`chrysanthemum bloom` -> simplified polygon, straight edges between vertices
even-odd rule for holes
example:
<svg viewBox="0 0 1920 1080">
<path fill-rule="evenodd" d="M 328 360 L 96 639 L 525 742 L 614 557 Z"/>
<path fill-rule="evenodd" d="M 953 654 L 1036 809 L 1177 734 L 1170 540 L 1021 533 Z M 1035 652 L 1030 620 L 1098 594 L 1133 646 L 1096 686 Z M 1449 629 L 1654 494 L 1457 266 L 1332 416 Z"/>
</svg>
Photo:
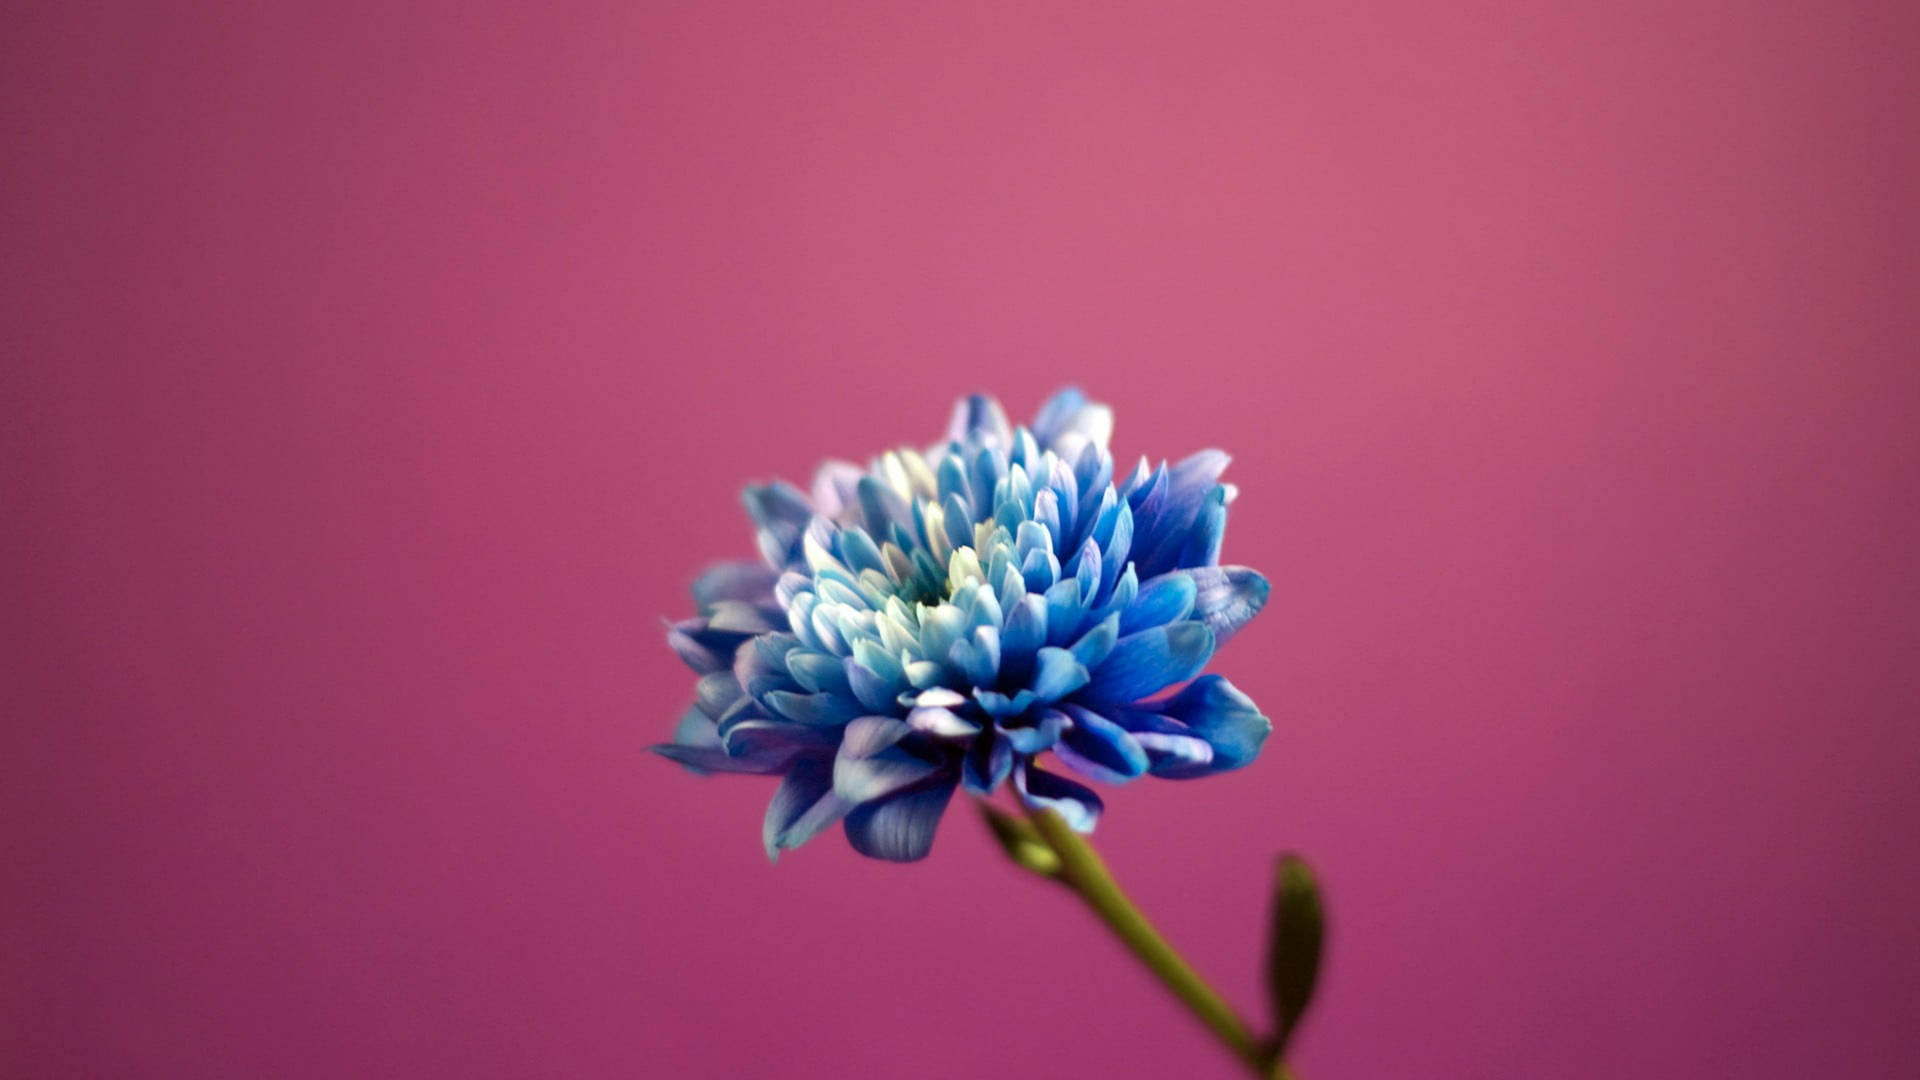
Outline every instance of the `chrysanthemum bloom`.
<svg viewBox="0 0 1920 1080">
<path fill-rule="evenodd" d="M 928 451 L 888 451 L 866 469 L 833 461 L 820 468 L 810 496 L 783 482 L 746 489 L 765 564 L 724 564 L 707 571 L 692 588 L 702 615 L 671 627 L 669 642 L 700 676 L 693 708 L 660 753 L 695 770 L 783 775 L 766 815 L 763 838 L 770 857 L 841 821 L 851 844 L 865 855 L 905 862 L 922 858 L 956 786 L 984 796 L 1010 781 L 1024 806 L 1054 808 L 1078 831 L 1091 831 L 1103 805 L 1096 792 L 1035 760 L 1046 753 L 1082 777 L 1119 784 L 1141 776 L 1197 777 L 1245 765 L 1258 754 L 1271 726 L 1250 700 L 1221 676 L 1200 674 L 1213 652 L 1262 608 L 1269 590 L 1265 579 L 1248 568 L 1217 565 L 1232 487 L 1218 482 L 1229 458 L 1215 449 L 1115 479 L 1109 443 L 1112 411 L 1069 388 L 1046 403 L 1029 427 L 1012 428 L 997 401 L 979 395 L 958 403 L 946 441 Z"/>
</svg>

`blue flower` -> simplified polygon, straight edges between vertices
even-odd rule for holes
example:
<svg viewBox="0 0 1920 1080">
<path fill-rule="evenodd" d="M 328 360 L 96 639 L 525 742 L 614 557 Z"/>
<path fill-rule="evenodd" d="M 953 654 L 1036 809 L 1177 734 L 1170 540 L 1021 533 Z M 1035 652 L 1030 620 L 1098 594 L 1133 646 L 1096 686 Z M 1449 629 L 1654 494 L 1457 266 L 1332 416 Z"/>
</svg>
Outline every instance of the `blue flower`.
<svg viewBox="0 0 1920 1080">
<path fill-rule="evenodd" d="M 1271 725 L 1250 700 L 1221 676 L 1200 674 L 1215 650 L 1259 612 L 1269 592 L 1266 580 L 1249 568 L 1217 565 L 1232 487 L 1218 482 L 1229 458 L 1215 449 L 1116 478 L 1109 448 L 1112 412 L 1070 388 L 1051 398 L 1029 426 L 1012 427 L 997 401 L 978 395 L 958 403 L 945 441 L 932 449 L 888 451 L 865 469 L 837 461 L 822 466 L 809 494 L 784 483 L 750 487 L 744 494 L 765 563 L 727 563 L 709 569 L 692 587 L 701 615 L 671 626 L 668 641 L 699 677 L 694 706 L 659 753 L 694 770 L 781 775 L 762 835 L 770 858 L 838 822 L 862 854 L 901 862 L 923 858 L 956 787 L 984 797 L 1009 782 L 1024 806 L 1054 808 L 1079 831 L 1091 831 L 1104 805 L 1093 789 L 1035 761 L 1045 752 L 1079 776 L 1117 785 L 1144 775 L 1189 779 L 1245 765 L 1258 755 Z"/>
</svg>

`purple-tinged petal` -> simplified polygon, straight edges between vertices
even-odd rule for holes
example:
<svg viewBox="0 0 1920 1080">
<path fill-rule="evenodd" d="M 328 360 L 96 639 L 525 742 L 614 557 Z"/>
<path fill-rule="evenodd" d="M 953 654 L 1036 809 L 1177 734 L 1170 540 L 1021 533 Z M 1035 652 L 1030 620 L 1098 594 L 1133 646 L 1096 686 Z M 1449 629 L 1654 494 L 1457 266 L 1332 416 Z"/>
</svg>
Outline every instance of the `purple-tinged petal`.
<svg viewBox="0 0 1920 1080">
<path fill-rule="evenodd" d="M 798 753 L 730 755 L 723 750 L 667 744 L 656 744 L 647 748 L 657 754 L 675 762 L 700 775 L 716 772 L 763 775 L 781 773 Z"/>
<path fill-rule="evenodd" d="M 908 715 L 907 722 L 914 730 L 940 738 L 968 738 L 981 733 L 981 725 L 965 718 L 945 706 L 921 706 L 913 709 Z"/>
<path fill-rule="evenodd" d="M 720 601 L 740 601 L 764 608 L 777 606 L 773 590 L 781 573 L 760 563 L 748 562 L 725 562 L 711 566 L 694 581 L 691 590 L 696 604 L 704 611 Z"/>
<path fill-rule="evenodd" d="M 917 707 L 930 707 L 953 708 L 964 705 L 967 700 L 966 696 L 955 690 L 945 687 L 936 687 L 919 692 L 914 696 L 912 704 Z"/>
<path fill-rule="evenodd" d="M 717 671 L 701 678 L 696 685 L 695 704 L 704 715 L 717 721 L 737 702 L 745 696 L 738 682 L 731 671 Z"/>
<path fill-rule="evenodd" d="M 845 461 L 828 460 L 817 469 L 811 487 L 812 500 L 817 512 L 825 516 L 838 519 L 853 502 L 858 481 L 866 473 L 861 467 Z"/>
<path fill-rule="evenodd" d="M 1198 736 L 1155 732 L 1134 732 L 1133 737 L 1146 753 L 1150 762 L 1148 771 L 1158 777 L 1174 779 L 1186 778 L 1207 774 L 1213 755 L 1212 747 Z"/>
<path fill-rule="evenodd" d="M 1271 588 L 1262 575 L 1244 566 L 1210 566 L 1179 571 L 1166 577 L 1185 576 L 1191 578 L 1197 588 L 1191 616 L 1205 623 L 1215 632 L 1216 648 L 1222 645 L 1264 608 Z"/>
<path fill-rule="evenodd" d="M 890 748 L 911 733 L 909 725 L 895 718 L 878 716 L 862 716 L 850 722 L 842 733 L 839 754 L 846 757 L 867 757 Z"/>
<path fill-rule="evenodd" d="M 722 600 L 714 604 L 706 616 L 708 630 L 746 636 L 768 633 L 780 628 L 765 609 L 754 604 L 736 600 Z"/>
<path fill-rule="evenodd" d="M 1080 696 L 1087 701 L 1124 703 L 1138 700 L 1166 687 L 1192 678 L 1199 673 L 1213 652 L 1214 642 L 1213 632 L 1201 623 L 1188 621 L 1150 629 L 1120 638 L 1112 652 L 1095 672 Z"/>
<path fill-rule="evenodd" d="M 726 753 L 736 758 L 776 757 L 782 754 L 828 755 L 832 752 L 837 740 L 834 729 L 794 723 L 754 714 L 746 714 L 726 722 L 717 728 Z"/>
<path fill-rule="evenodd" d="M 1013 773 L 1014 784 L 1021 803 L 1029 809 L 1054 809 L 1076 831 L 1085 833 L 1093 830 L 1104 804 L 1094 791 L 1071 780 L 1020 761 L 1016 763 Z"/>
<path fill-rule="evenodd" d="M 704 675 L 726 668 L 744 635 L 713 631 L 702 617 L 668 624 L 668 643 L 683 662 L 697 674 Z"/>
<path fill-rule="evenodd" d="M 756 526 L 756 536 L 763 557 L 771 568 L 784 568 L 796 563 L 801 558 L 801 537 L 814 511 L 806 496 L 788 484 L 777 482 L 769 485 L 749 486 L 743 493 L 743 501 Z"/>
<path fill-rule="evenodd" d="M 711 720 L 696 709 L 685 714 L 676 729 L 674 743 L 649 746 L 653 752 L 681 764 L 697 774 L 716 772 L 764 774 L 782 771 L 808 748 L 800 743 L 778 740 L 744 745 L 730 750 Z"/>
<path fill-rule="evenodd" d="M 947 767 L 943 762 L 927 760 L 896 746 L 861 755 L 850 755 L 845 744 L 835 760 L 833 771 L 833 789 L 835 794 L 849 803 L 860 804 L 884 797 L 921 781 Z"/>
<path fill-rule="evenodd" d="M 763 843 L 770 860 L 776 860 L 781 849 L 797 847 L 828 826 L 841 819 L 850 807 L 831 792 L 831 768 L 823 761 L 799 761 L 783 779 L 769 804 L 763 825 Z"/>
<path fill-rule="evenodd" d="M 908 791 L 854 808 L 845 818 L 844 829 L 849 841 L 856 850 L 867 856 L 901 862 L 914 861 L 924 857 L 930 850 L 938 822 L 954 791 L 955 782 L 949 781 Z"/>
</svg>

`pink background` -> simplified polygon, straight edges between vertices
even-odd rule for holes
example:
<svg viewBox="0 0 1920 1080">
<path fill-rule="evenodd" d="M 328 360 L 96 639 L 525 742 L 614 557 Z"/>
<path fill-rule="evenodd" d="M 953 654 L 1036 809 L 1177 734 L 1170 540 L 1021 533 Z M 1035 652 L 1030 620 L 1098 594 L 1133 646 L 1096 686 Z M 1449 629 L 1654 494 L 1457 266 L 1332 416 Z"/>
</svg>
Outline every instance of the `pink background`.
<svg viewBox="0 0 1920 1080">
<path fill-rule="evenodd" d="M 1255 957 L 1271 853 L 1301 848 L 1323 869 L 1336 919 L 1329 974 L 1296 1056 L 1305 1077 L 1913 1076 L 1920 1067 L 1920 798 L 1916 798 L 1917 132 L 1916 18 L 1911 4 L 1638 3 L 717 6 L 293 5 L 10 5 L 4 49 L 4 416 L 5 748 L 0 760 L 0 1072 L 25 1077 L 1221 1076 L 1235 1070 L 1063 896 L 1007 867 L 964 812 L 917 868 L 867 863 L 830 836 L 769 867 L 757 843 L 765 781 L 695 778 L 643 753 L 691 692 L 657 621 L 689 612 L 683 582 L 709 558 L 751 552 L 737 485 L 933 434 L 954 394 L 988 388 L 1022 415 L 1067 380 L 1116 405 L 1124 454 L 1228 447 L 1242 492 L 1226 553 L 1273 578 L 1273 604 L 1219 661 L 1277 720 L 1266 757 L 1242 774 L 1116 791 L 1099 840 L 1146 907 L 1243 1008 L 1260 1007 Z"/>
</svg>

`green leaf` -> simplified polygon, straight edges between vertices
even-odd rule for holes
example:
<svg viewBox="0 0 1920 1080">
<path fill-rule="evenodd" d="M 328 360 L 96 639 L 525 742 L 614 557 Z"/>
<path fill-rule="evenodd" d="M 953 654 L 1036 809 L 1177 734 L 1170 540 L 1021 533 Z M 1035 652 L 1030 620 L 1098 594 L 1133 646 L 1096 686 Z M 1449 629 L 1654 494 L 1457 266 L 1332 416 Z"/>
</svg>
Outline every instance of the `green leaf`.
<svg viewBox="0 0 1920 1080">
<path fill-rule="evenodd" d="M 981 811 L 996 838 L 1009 857 L 1018 865 L 1041 876 L 1057 879 L 1061 874 L 1062 862 L 1059 856 L 1028 820 L 1006 813 L 985 802 L 979 802 Z"/>
<path fill-rule="evenodd" d="M 1274 1020 L 1274 1060 L 1278 1062 L 1314 991 L 1320 964 L 1324 931 L 1324 915 L 1321 895 L 1313 872 L 1303 859 L 1290 853 L 1281 855 L 1277 861 L 1271 916 L 1267 973 Z"/>
</svg>

